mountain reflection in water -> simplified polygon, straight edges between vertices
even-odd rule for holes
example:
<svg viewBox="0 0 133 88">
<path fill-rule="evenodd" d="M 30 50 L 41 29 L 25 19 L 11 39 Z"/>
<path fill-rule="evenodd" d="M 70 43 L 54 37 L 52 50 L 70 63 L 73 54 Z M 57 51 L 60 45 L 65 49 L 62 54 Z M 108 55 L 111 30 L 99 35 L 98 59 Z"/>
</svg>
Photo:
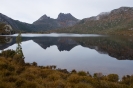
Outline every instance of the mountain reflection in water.
<svg viewBox="0 0 133 88">
<path fill-rule="evenodd" d="M 69 51 L 73 48 L 78 45 L 80 45 L 84 47 L 87 47 L 91 49 L 95 49 L 97 51 L 102 54 L 107 54 L 112 57 L 114 57 L 119 60 L 133 60 L 133 38 L 129 38 L 113 36 L 107 36 L 103 37 L 103 36 L 101 37 L 77 37 L 79 38 L 75 37 L 24 37 L 22 38 L 22 42 L 25 41 L 32 40 L 44 49 L 46 49 L 51 46 L 55 45 L 57 46 L 59 51 L 65 51 L 63 50 Z M 9 47 L 10 46 L 16 43 L 16 38 L 14 37 L 4 36 L 0 36 L 0 50 L 2 50 Z"/>
<path fill-rule="evenodd" d="M 122 76 L 123 75 L 129 75 L 133 74 L 133 71 L 131 70 L 133 65 L 133 38 L 116 36 L 111 36 L 85 37 L 46 37 L 43 36 L 39 37 L 22 37 L 22 47 L 24 54 L 26 58 L 25 59 L 26 62 L 31 62 L 35 61 L 40 65 L 57 65 L 57 67 L 69 69 L 68 70 L 76 69 L 77 70 L 84 70 L 92 72 L 102 72 L 105 74 L 112 73 L 116 73 Z M 16 43 L 16 37 L 2 36 L 0 38 L 0 50 L 7 49 L 14 49 L 17 47 L 13 45 Z M 57 50 L 58 48 L 58 52 Z"/>
</svg>

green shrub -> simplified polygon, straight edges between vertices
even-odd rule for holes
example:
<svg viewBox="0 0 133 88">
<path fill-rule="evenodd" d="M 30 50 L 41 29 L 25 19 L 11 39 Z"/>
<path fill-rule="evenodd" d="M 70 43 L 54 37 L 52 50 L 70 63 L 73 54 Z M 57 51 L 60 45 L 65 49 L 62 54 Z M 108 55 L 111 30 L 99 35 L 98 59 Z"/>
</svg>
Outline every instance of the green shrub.
<svg viewBox="0 0 133 88">
<path fill-rule="evenodd" d="M 37 66 L 37 63 L 35 62 L 32 63 L 33 66 Z"/>
<path fill-rule="evenodd" d="M 14 54 L 15 56 L 15 51 L 13 50 L 9 50 L 11 49 L 7 50 L 1 52 L 1 56 L 3 56 L 7 58 L 9 58 L 7 57 L 13 58 Z"/>
<path fill-rule="evenodd" d="M 7 69 L 10 71 L 15 71 L 15 67 L 10 65 L 9 64 Z"/>
<path fill-rule="evenodd" d="M 49 74 L 48 79 L 50 81 L 55 81 L 61 78 L 59 74 L 54 73 L 50 75 Z"/>
<path fill-rule="evenodd" d="M 25 80 L 21 79 L 20 79 L 16 81 L 15 84 L 17 88 L 22 86 L 25 82 Z"/>
<path fill-rule="evenodd" d="M 18 74 L 21 74 L 25 69 L 25 67 L 18 67 L 16 70 L 17 75 Z"/>
<path fill-rule="evenodd" d="M 87 76 L 87 73 L 83 71 L 79 71 L 78 74 L 80 76 Z"/>
<path fill-rule="evenodd" d="M 3 75 L 1 76 L 8 76 L 13 75 L 12 72 L 8 71 L 9 70 L 5 70 L 4 72 L 3 70 Z"/>
<path fill-rule="evenodd" d="M 78 83 L 75 88 L 95 88 L 89 84 L 85 83 Z"/>
<path fill-rule="evenodd" d="M 0 70 L 7 69 L 8 68 L 8 64 L 3 62 L 0 62 Z"/>
<path fill-rule="evenodd" d="M 74 69 L 70 72 L 72 73 L 76 73 L 78 72 Z"/>
<path fill-rule="evenodd" d="M 96 78 L 102 78 L 103 76 L 103 74 L 101 73 L 94 73 L 93 77 Z"/>
<path fill-rule="evenodd" d="M 57 80 L 54 82 L 54 87 L 57 88 L 65 88 L 65 84 L 64 80 L 59 80 L 61 79 Z"/>
<path fill-rule="evenodd" d="M 10 71 L 14 71 L 15 69 L 15 67 L 6 62 L 0 62 L 0 70 L 5 70 L 6 69 Z"/>
<path fill-rule="evenodd" d="M 25 73 L 23 77 L 27 80 L 29 81 L 33 81 L 35 78 L 35 76 L 33 74 Z"/>
<path fill-rule="evenodd" d="M 54 73 L 55 73 L 55 71 L 50 69 L 44 69 L 42 70 L 38 73 L 39 78 L 40 77 L 45 78 Z"/>
<path fill-rule="evenodd" d="M 118 82 L 119 78 L 120 77 L 116 74 L 110 74 L 107 76 L 107 80 L 113 82 Z"/>
<path fill-rule="evenodd" d="M 17 54 L 15 54 L 13 58 L 14 62 L 19 64 L 20 65 L 25 65 L 24 59 L 23 59 L 21 55 Z"/>
<path fill-rule="evenodd" d="M 131 86 L 128 88 L 133 88 L 133 83 L 129 85 Z"/>
<path fill-rule="evenodd" d="M 23 87 L 24 88 L 37 88 L 37 84 L 34 82 L 28 82 L 24 84 Z"/>
<path fill-rule="evenodd" d="M 80 80 L 80 76 L 76 74 L 73 74 L 69 76 L 67 80 L 69 81 L 67 82 L 74 83 L 79 83 L 81 79 Z"/>
<path fill-rule="evenodd" d="M 29 63 L 25 63 L 25 66 L 31 66 L 31 64 Z"/>
<path fill-rule="evenodd" d="M 17 78 L 13 76 L 8 76 L 10 77 L 4 77 L 3 80 L 5 82 L 16 82 Z"/>
</svg>

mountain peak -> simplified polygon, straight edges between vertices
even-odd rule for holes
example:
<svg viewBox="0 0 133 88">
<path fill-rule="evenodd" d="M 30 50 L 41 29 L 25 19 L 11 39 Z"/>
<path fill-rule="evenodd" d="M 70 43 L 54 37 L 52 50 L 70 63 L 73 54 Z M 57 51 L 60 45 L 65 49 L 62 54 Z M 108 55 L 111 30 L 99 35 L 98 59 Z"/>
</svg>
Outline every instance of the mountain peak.
<svg viewBox="0 0 133 88">
<path fill-rule="evenodd" d="M 49 17 L 45 14 L 38 19 L 39 20 L 50 19 L 50 17 Z"/>
<path fill-rule="evenodd" d="M 78 20 L 69 13 L 65 14 L 64 13 L 60 13 L 58 16 L 57 20 L 63 21 L 70 20 L 76 20 L 74 21 Z"/>
<path fill-rule="evenodd" d="M 70 13 L 65 13 L 67 14 L 63 13 L 61 13 L 57 16 L 69 15 L 72 16 Z"/>
</svg>

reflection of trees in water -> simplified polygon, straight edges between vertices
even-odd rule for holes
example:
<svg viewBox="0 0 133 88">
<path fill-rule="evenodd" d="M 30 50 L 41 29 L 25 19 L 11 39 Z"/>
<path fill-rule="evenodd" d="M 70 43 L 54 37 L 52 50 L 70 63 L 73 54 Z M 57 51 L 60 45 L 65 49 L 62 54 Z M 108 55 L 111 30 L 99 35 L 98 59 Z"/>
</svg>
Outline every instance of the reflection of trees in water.
<svg viewBox="0 0 133 88">
<path fill-rule="evenodd" d="M 34 38 L 33 41 L 40 45 L 41 47 L 45 49 L 50 46 L 55 45 L 58 47 L 59 51 L 68 50 L 68 51 L 72 49 L 74 47 L 78 45 L 80 45 L 84 47 L 88 47 L 89 48 L 94 49 L 100 53 L 102 54 L 104 54 L 102 53 L 107 54 L 120 60 L 127 60 L 125 59 L 133 60 L 133 38 L 119 37 L 113 36 L 115 37 L 109 36 L 111 37 L 89 37 L 85 38 L 81 37 L 75 38 L 41 38 L 43 39 L 38 38 Z"/>
<path fill-rule="evenodd" d="M 89 48 L 94 49 L 100 53 L 102 54 L 104 54 L 102 53 L 107 54 L 118 59 L 119 60 L 124 60 L 128 59 L 129 60 L 133 60 L 133 38 L 119 37 L 113 36 L 115 37 L 89 37 L 85 38 L 81 37 L 75 38 L 60 38 L 44 37 L 36 37 L 32 38 L 30 37 L 26 37 L 22 38 L 23 40 L 21 41 L 33 40 L 35 42 L 44 49 L 53 45 L 56 45 L 57 46 L 59 51 L 61 51 L 65 50 L 69 51 L 73 48 L 78 45 L 80 45 L 84 47 L 88 47 Z M 4 46 L 0 46 L 1 49 L 5 48 L 9 46 L 11 45 L 9 44 L 14 44 L 15 42 L 14 38 L 2 36 L 0 38 L 0 43 L 7 43 L 2 45 Z"/>
<path fill-rule="evenodd" d="M 2 44 L 7 43 L 11 43 L 12 41 L 12 37 L 8 36 L 0 36 L 0 43 Z"/>
<path fill-rule="evenodd" d="M 106 53 L 111 56 L 116 58 L 120 60 L 124 60 L 126 59 L 133 60 L 133 41 L 128 41 L 133 39 L 131 38 L 129 39 L 128 37 L 128 39 L 124 37 L 123 38 L 119 37 L 120 38 L 114 37 L 91 37 L 87 38 L 75 38 L 73 39 L 80 43 L 83 47 L 88 47 L 96 50 L 101 53 L 101 52 Z"/>
</svg>

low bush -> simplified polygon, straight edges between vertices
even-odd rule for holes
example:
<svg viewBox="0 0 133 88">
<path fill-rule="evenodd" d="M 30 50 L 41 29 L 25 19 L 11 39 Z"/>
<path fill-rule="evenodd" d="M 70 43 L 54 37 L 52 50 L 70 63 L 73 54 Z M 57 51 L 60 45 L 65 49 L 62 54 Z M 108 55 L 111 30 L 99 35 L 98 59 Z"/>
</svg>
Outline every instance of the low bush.
<svg viewBox="0 0 133 88">
<path fill-rule="evenodd" d="M 87 73 L 83 71 L 79 71 L 78 74 L 80 76 L 87 76 Z"/>
<path fill-rule="evenodd" d="M 116 74 L 110 74 L 107 76 L 107 80 L 113 82 L 118 82 L 119 78 L 120 77 Z"/>
</svg>

